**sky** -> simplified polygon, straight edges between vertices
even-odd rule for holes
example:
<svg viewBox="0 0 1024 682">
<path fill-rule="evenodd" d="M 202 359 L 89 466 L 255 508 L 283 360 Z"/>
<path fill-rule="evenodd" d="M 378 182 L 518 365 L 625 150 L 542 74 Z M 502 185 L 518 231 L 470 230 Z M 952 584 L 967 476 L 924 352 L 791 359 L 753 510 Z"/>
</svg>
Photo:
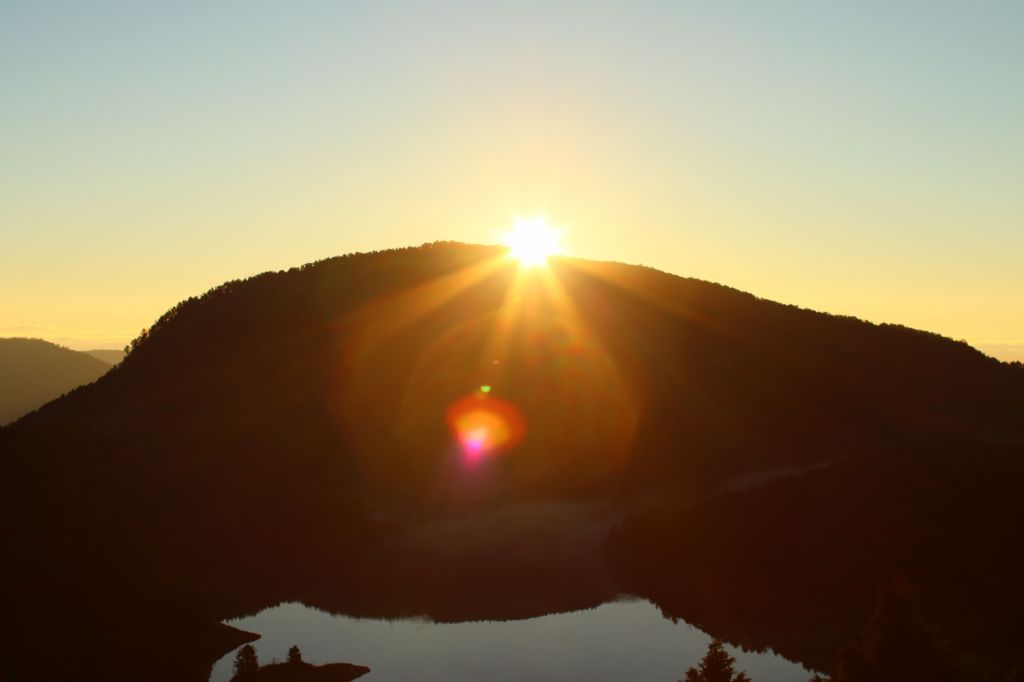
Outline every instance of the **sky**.
<svg viewBox="0 0 1024 682">
<path fill-rule="evenodd" d="M 543 214 L 563 231 L 563 246 L 571 255 L 640 264 L 721 283 L 789 304 L 921 328 L 966 341 L 999 358 L 1024 359 L 1024 2 L 681 2 L 259 2 L 66 2 L 1 0 L 0 13 L 0 336 L 37 336 L 78 348 L 121 347 L 169 307 L 224 281 L 341 254 L 442 240 L 494 243 L 517 215 Z"/>
</svg>

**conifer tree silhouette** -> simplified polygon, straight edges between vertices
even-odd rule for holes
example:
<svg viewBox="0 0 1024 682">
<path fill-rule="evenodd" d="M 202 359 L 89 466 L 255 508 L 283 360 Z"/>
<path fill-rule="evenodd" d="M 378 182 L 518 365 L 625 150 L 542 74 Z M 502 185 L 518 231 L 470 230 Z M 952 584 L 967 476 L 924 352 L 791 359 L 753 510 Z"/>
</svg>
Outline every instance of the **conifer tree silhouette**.
<svg viewBox="0 0 1024 682">
<path fill-rule="evenodd" d="M 735 672 L 733 666 L 735 659 L 724 648 L 723 642 L 716 638 L 709 643 L 708 649 L 702 661 L 696 666 L 689 669 L 681 682 L 751 682 L 749 677 L 743 672 Z"/>
</svg>

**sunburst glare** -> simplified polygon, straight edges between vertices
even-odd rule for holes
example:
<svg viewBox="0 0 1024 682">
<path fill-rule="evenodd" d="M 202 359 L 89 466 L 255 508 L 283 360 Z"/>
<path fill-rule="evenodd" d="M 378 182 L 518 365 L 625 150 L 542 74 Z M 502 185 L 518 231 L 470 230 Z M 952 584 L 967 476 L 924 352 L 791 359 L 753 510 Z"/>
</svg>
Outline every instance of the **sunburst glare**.
<svg viewBox="0 0 1024 682">
<path fill-rule="evenodd" d="M 531 267 L 545 264 L 549 257 L 561 253 L 560 241 L 562 232 L 550 226 L 544 217 L 540 216 L 530 218 L 520 218 L 515 221 L 511 230 L 505 233 L 503 237 L 504 244 L 509 247 L 511 257 L 518 259 L 521 265 Z"/>
</svg>

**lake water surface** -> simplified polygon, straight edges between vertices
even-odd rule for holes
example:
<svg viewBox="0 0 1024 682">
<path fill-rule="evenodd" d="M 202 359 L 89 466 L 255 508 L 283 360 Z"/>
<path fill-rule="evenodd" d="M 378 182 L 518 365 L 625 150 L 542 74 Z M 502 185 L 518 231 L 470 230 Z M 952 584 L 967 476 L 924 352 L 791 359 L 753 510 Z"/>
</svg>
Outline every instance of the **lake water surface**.
<svg viewBox="0 0 1024 682">
<path fill-rule="evenodd" d="M 278 605 L 250 617 L 229 621 L 230 625 L 263 635 L 254 645 L 262 663 L 285 659 L 290 645 L 297 644 L 310 663 L 346 662 L 370 666 L 372 672 L 361 679 L 373 682 L 673 682 L 682 678 L 686 670 L 702 657 L 710 639 L 704 632 L 682 622 L 672 623 L 649 601 L 634 599 L 606 603 L 597 608 L 513 621 L 488 621 L 448 624 L 417 620 L 377 620 L 335 615 L 296 603 Z M 771 653 L 748 653 L 729 647 L 740 669 L 745 670 L 754 682 L 806 682 L 812 674 L 800 665 Z M 213 669 L 210 682 L 227 682 L 231 676 L 234 652 L 221 659 Z"/>
</svg>

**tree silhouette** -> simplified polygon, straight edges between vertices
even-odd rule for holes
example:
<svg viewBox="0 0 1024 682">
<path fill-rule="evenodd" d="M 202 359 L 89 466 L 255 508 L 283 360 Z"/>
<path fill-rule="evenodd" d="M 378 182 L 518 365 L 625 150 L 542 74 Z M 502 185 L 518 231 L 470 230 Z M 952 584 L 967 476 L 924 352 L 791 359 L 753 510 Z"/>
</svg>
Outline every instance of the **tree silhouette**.
<svg viewBox="0 0 1024 682">
<path fill-rule="evenodd" d="M 254 647 L 250 644 L 246 644 L 238 650 L 234 663 L 234 675 L 233 679 L 243 679 L 256 673 L 259 669 L 259 661 Z"/>
<path fill-rule="evenodd" d="M 300 649 L 297 645 L 294 645 L 288 650 L 287 663 L 291 664 L 295 664 L 302 663 L 302 657 Z"/>
<path fill-rule="evenodd" d="M 932 682 L 956 682 L 962 679 L 948 646 L 921 614 L 917 589 L 902 579 L 893 579 L 883 584 L 880 588 L 875 610 L 857 642 L 840 654 L 831 682 L 903 682 L 907 680 L 920 679 Z"/>
<path fill-rule="evenodd" d="M 735 673 L 733 666 L 735 659 L 724 648 L 723 642 L 716 638 L 709 643 L 707 652 L 701 662 L 687 671 L 683 682 L 750 682 L 750 678 L 743 672 Z"/>
</svg>

